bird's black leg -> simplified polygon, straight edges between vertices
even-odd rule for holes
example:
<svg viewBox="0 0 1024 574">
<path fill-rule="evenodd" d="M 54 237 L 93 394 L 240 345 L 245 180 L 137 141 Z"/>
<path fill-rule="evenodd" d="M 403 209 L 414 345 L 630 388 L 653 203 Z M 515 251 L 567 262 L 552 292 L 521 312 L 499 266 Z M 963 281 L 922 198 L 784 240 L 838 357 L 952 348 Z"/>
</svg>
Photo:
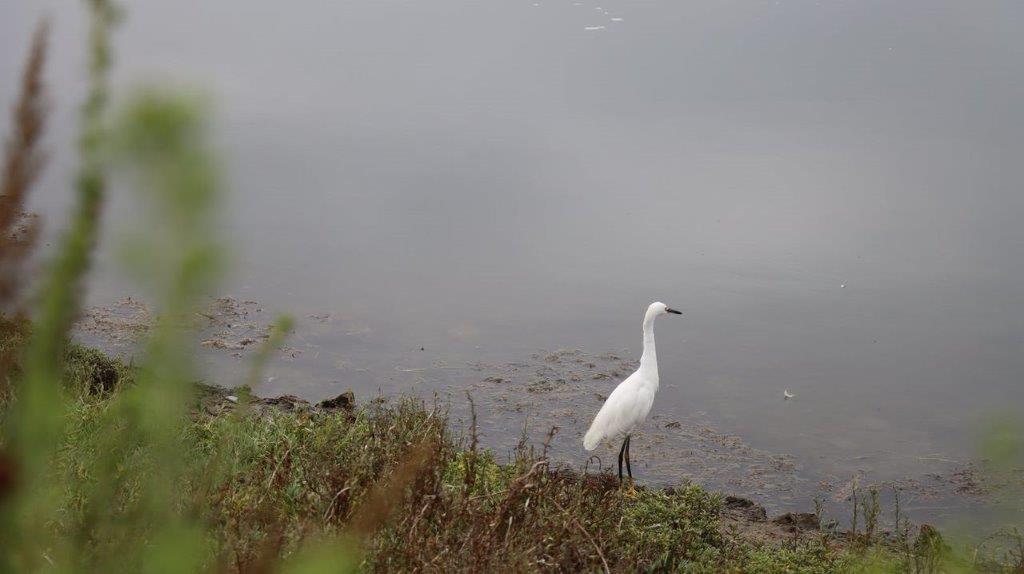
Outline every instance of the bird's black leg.
<svg viewBox="0 0 1024 574">
<path fill-rule="evenodd" d="M 623 479 L 623 475 L 622 470 L 624 453 L 625 453 L 628 440 L 628 436 L 623 442 L 622 447 L 618 456 L 618 474 L 621 485 Z"/>
<path fill-rule="evenodd" d="M 625 442 L 625 459 L 628 476 L 632 480 L 633 476 L 632 476 L 630 460 L 630 453 L 631 435 L 626 437 Z"/>
</svg>

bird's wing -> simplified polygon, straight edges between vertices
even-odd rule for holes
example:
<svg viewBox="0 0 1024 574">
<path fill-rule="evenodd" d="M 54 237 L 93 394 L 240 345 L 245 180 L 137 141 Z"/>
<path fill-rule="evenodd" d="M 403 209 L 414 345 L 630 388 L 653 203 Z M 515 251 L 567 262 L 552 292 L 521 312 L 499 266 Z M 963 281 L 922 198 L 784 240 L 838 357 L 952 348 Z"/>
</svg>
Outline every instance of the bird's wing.
<svg viewBox="0 0 1024 574">
<path fill-rule="evenodd" d="M 650 408 L 652 401 L 650 390 L 638 380 L 638 374 L 634 373 L 615 388 L 595 417 L 589 429 L 584 438 L 584 446 L 587 451 L 592 450 L 597 447 L 600 442 L 608 438 L 615 438 L 631 430 L 645 417 Z"/>
</svg>

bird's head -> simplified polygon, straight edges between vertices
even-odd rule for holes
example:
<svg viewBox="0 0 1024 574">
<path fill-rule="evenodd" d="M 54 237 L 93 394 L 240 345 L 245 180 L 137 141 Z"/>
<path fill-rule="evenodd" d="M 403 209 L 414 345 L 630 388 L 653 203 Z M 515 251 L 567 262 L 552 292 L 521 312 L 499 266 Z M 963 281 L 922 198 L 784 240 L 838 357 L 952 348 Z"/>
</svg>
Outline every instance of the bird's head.
<svg viewBox="0 0 1024 574">
<path fill-rule="evenodd" d="M 664 303 L 660 302 L 654 302 L 649 306 L 648 311 L 648 315 L 654 316 L 666 314 L 674 314 L 681 315 L 680 311 L 673 309 L 669 307 Z"/>
</svg>

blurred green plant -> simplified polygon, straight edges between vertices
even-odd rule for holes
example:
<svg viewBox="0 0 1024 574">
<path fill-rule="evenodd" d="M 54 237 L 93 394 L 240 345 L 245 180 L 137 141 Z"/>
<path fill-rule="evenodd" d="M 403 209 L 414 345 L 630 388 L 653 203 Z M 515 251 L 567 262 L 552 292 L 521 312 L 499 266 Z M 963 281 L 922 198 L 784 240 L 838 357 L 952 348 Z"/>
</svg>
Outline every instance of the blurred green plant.
<svg viewBox="0 0 1024 574">
<path fill-rule="evenodd" d="M 11 343 L 23 337 L 27 320 L 23 312 L 22 292 L 25 287 L 25 263 L 33 249 L 38 230 L 36 223 L 24 210 L 28 196 L 45 162 L 45 157 L 40 148 L 40 141 L 46 124 L 47 98 L 43 75 L 48 51 L 49 26 L 44 20 L 36 28 L 21 79 L 19 98 L 12 111 L 12 132 L 6 141 L 3 170 L 0 174 L 0 314 L 4 315 L 0 324 L 0 333 L 5 334 L 4 343 Z M 0 404 L 7 403 L 13 396 L 13 371 L 20 358 L 21 344 L 4 344 L 0 349 Z"/>
<path fill-rule="evenodd" d="M 25 353 L 24 371 L 15 401 L 5 413 L 5 466 L 11 482 L 2 502 L 3 538 L 5 543 L 4 566 L 16 571 L 74 571 L 84 567 L 98 571 L 195 571 L 208 559 L 202 527 L 181 507 L 178 489 L 190 468 L 180 444 L 194 378 L 185 322 L 181 321 L 214 286 L 220 267 L 219 249 L 211 239 L 220 187 L 216 164 L 205 142 L 205 117 L 195 102 L 149 90 L 133 98 L 111 128 L 106 119 L 110 62 L 110 30 L 117 16 L 113 4 L 103 0 L 90 0 L 90 89 L 83 108 L 77 197 L 70 224 L 49 267 L 40 292 L 39 308 Z M 149 340 L 134 383 L 100 406 L 92 406 L 96 425 L 67 426 L 73 408 L 91 408 L 63 384 L 63 365 L 68 332 L 81 307 L 81 289 L 100 224 L 100 214 L 111 166 L 130 174 L 145 206 L 147 234 L 133 245 L 131 266 L 160 303 L 161 316 Z M 91 455 L 72 468 L 57 465 L 59 451 L 72 443 L 90 448 Z M 73 501 L 66 500 L 69 479 L 83 485 Z M 144 466 L 138 474 L 123 472 L 137 463 Z"/>
<path fill-rule="evenodd" d="M 1012 511 L 1011 517 L 1018 519 L 1024 517 L 1024 490 L 1024 479 L 1021 475 L 1024 470 L 1024 422 L 1019 414 L 1008 413 L 989 417 L 981 433 L 978 449 L 984 466 L 983 471 L 986 478 L 992 485 L 1017 503 L 1015 507 L 1008 509 Z"/>
<path fill-rule="evenodd" d="M 91 19 L 88 99 L 82 109 L 79 149 L 81 163 L 76 183 L 76 202 L 69 228 L 63 236 L 40 291 L 31 337 L 25 353 L 23 382 L 17 390 L 17 406 L 5 414 L 5 472 L 10 476 L 11 490 L 18 489 L 18 494 L 3 495 L 2 531 L 4 540 L 20 550 L 16 555 L 4 555 L 5 566 L 18 569 L 34 569 L 40 564 L 53 562 L 50 553 L 61 551 L 48 544 L 48 525 L 58 520 L 56 513 L 59 483 L 46 479 L 63 431 L 67 404 L 61 387 L 62 363 L 68 332 L 80 306 L 80 286 L 88 267 L 98 227 L 99 212 L 105 186 L 105 166 L 102 149 L 110 63 L 109 32 L 114 20 L 114 8 L 105 0 L 93 0 L 89 3 Z"/>
<path fill-rule="evenodd" d="M 261 374 L 264 370 L 274 351 L 280 348 L 288 334 L 294 329 L 294 320 L 288 316 L 281 316 L 275 322 L 271 328 L 269 336 L 260 347 L 252 359 L 252 365 L 248 379 L 248 384 L 250 388 L 256 387 L 259 383 Z"/>
<path fill-rule="evenodd" d="M 178 490 L 191 470 L 180 444 L 195 376 L 192 366 L 187 320 L 183 322 L 215 285 L 219 267 L 219 250 L 210 239 L 219 188 L 216 164 L 205 144 L 204 115 L 193 101 L 148 90 L 133 98 L 108 133 L 106 140 L 92 139 L 88 149 L 92 155 L 86 203 L 94 202 L 100 162 L 131 174 L 149 212 L 147 236 L 133 245 L 134 252 L 147 254 L 133 259 L 130 266 L 146 283 L 159 305 L 160 315 L 145 348 L 144 358 L 136 371 L 135 382 L 95 409 L 96 424 L 78 428 L 61 428 L 77 398 L 61 384 L 60 357 L 43 368 L 43 357 L 62 348 L 68 325 L 57 328 L 80 303 L 74 285 L 87 267 L 81 258 L 92 224 L 73 224 L 72 239 L 62 244 L 44 292 L 46 309 L 29 344 L 23 385 L 11 410 L 10 437 L 18 464 L 18 508 L 5 507 L 5 522 L 18 550 L 12 565 L 21 570 L 89 568 L 98 571 L 195 571 L 207 558 L 202 527 L 181 508 Z M 92 459 L 82 459 L 62 477 L 54 471 L 55 453 L 72 438 L 90 447 Z M 76 512 L 63 512 L 63 480 L 77 480 L 86 486 L 71 506 Z M 124 473 L 123 468 L 144 463 L 144 473 Z M 76 280 L 58 289 L 57 277 L 75 276 Z M 77 213 L 79 218 L 93 218 L 97 215 L 88 208 Z M 55 417 L 60 416 L 43 427 L 37 421 Z M 106 147 L 108 156 L 92 147 Z"/>
</svg>

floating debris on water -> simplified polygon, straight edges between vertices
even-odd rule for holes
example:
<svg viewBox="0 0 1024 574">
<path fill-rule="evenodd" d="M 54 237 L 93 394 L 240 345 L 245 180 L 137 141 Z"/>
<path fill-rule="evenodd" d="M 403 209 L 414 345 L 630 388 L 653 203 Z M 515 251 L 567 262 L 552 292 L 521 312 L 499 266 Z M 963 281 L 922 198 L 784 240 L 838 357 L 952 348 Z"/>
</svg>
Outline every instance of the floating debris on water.
<svg viewBox="0 0 1024 574">
<path fill-rule="evenodd" d="M 144 336 L 149 333 L 153 321 L 153 317 L 147 305 L 139 300 L 128 296 L 106 306 L 89 308 L 76 326 L 78 333 L 84 337 L 86 343 L 95 345 L 109 352 L 127 352 Z"/>
</svg>

